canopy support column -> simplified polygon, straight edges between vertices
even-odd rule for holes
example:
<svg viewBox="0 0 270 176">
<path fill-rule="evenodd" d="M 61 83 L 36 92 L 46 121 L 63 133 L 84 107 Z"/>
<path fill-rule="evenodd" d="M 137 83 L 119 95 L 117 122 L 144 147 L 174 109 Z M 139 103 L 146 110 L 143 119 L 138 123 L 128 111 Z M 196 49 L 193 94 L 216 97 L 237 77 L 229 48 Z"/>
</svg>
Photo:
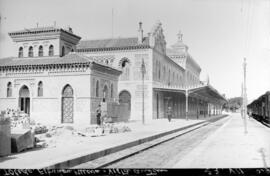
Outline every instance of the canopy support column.
<svg viewBox="0 0 270 176">
<path fill-rule="evenodd" d="M 186 110 L 185 117 L 186 115 L 186 120 L 188 120 L 188 91 L 186 88 L 185 92 L 186 106 L 185 105 L 186 109 L 185 112 Z"/>
</svg>

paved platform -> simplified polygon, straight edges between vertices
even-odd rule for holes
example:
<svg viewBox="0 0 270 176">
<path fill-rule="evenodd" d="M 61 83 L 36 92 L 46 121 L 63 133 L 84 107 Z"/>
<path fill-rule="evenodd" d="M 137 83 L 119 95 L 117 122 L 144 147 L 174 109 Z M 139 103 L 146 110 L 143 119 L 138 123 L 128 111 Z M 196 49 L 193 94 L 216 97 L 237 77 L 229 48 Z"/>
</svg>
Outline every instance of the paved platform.
<svg viewBox="0 0 270 176">
<path fill-rule="evenodd" d="M 176 163 L 174 167 L 177 168 L 263 168 L 270 167 L 270 129 L 259 122 L 252 118 L 247 118 L 247 133 L 244 132 L 244 124 L 240 114 L 232 114 L 228 122 L 226 123 L 219 129 L 194 149 L 187 155 Z"/>
<path fill-rule="evenodd" d="M 166 119 L 153 120 L 150 122 L 143 125 L 139 122 L 134 122 L 126 124 L 133 130 L 131 132 L 111 134 L 105 136 L 95 137 L 80 137 L 84 140 L 68 141 L 62 145 L 58 145 L 53 148 L 45 148 L 28 151 L 21 153 L 15 154 L 5 157 L 0 158 L 0 168 L 16 168 L 20 169 L 27 168 L 37 169 L 42 168 L 68 168 L 97 158 L 103 156 L 137 145 L 160 137 L 204 123 L 211 118 L 217 118 L 221 116 L 213 117 L 203 118 L 196 120 L 174 119 L 170 122 Z"/>
</svg>

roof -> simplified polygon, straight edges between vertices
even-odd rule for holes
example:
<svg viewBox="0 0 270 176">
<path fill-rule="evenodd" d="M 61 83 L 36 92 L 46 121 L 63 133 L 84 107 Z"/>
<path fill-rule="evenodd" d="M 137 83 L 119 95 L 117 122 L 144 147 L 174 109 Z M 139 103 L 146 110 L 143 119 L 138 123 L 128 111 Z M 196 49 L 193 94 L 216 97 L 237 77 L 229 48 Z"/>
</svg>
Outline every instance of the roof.
<svg viewBox="0 0 270 176">
<path fill-rule="evenodd" d="M 266 93 L 265 93 L 256 99 L 254 100 L 249 104 L 246 106 L 251 106 L 256 103 L 260 102 L 262 98 L 268 95 L 270 95 L 270 91 L 266 91 Z"/>
<path fill-rule="evenodd" d="M 171 58 L 175 57 L 173 56 L 186 57 L 187 59 L 187 61 L 189 61 L 195 65 L 200 71 L 201 69 L 199 65 L 187 51 L 186 53 L 181 51 L 169 48 L 166 48 L 166 55 Z"/>
<path fill-rule="evenodd" d="M 227 99 L 218 92 L 215 88 L 208 84 L 207 85 L 203 85 L 199 87 L 190 89 L 190 93 L 194 93 L 199 95 L 205 97 L 215 98 L 224 103 L 228 102 L 227 101 Z"/>
<path fill-rule="evenodd" d="M 221 103 L 225 103 L 227 102 L 226 98 L 221 95 L 217 90 L 210 85 L 200 85 L 200 86 L 193 88 L 188 89 L 189 94 L 194 94 L 200 96 L 209 98 L 211 100 L 217 100 Z M 163 85 L 161 86 L 155 86 L 153 87 L 155 90 L 169 92 L 175 92 L 184 94 L 186 93 L 186 89 L 183 87 L 175 87 Z"/>
<path fill-rule="evenodd" d="M 67 64 L 84 63 L 88 63 L 91 61 L 85 57 L 75 53 L 71 53 L 67 55 L 66 55 L 63 57 L 39 57 L 21 58 L 12 57 L 14 58 L 8 58 L 0 59 L 0 67 L 9 66 L 17 66 L 36 65 L 42 65 L 61 64 Z"/>
<path fill-rule="evenodd" d="M 179 56 L 185 56 L 185 53 L 183 52 L 177 51 L 173 49 L 169 48 L 166 48 L 166 54 L 169 56 L 174 56 L 172 55 Z"/>
<path fill-rule="evenodd" d="M 26 28 L 22 30 L 14 31 L 9 33 L 10 36 L 25 35 L 29 35 L 42 33 L 46 33 L 63 32 L 68 33 L 68 34 L 80 39 L 81 37 L 78 36 L 74 34 L 73 33 L 71 28 L 67 30 L 66 30 L 62 28 L 58 28 L 53 26 L 49 26 L 45 27 L 41 27 L 31 28 Z"/>
<path fill-rule="evenodd" d="M 91 40 L 81 40 L 77 46 L 77 51 L 87 51 L 103 49 L 116 49 L 135 48 L 145 48 L 150 47 L 149 44 L 149 39 L 148 37 L 144 37 L 142 44 L 138 44 L 138 38 L 136 37 L 132 37 L 134 38 L 113 38 L 109 39 Z"/>
<path fill-rule="evenodd" d="M 75 53 L 70 53 L 62 57 L 42 57 L 24 58 L 20 58 L 12 57 L 1 59 L 0 60 L 0 68 L 3 67 L 23 66 L 37 66 L 41 65 L 41 66 L 45 65 L 49 65 L 68 64 L 81 64 L 94 63 L 94 64 L 102 66 L 111 68 L 116 70 L 119 71 L 121 71 L 114 67 L 105 63 L 103 63 L 97 62 L 95 57 L 88 57 L 81 54 Z"/>
</svg>

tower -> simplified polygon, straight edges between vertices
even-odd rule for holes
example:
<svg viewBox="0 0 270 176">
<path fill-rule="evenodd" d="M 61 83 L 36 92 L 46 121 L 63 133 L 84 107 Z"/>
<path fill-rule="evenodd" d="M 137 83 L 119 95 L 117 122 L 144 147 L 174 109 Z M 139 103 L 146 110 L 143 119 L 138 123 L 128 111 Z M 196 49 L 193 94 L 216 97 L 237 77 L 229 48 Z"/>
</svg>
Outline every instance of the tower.
<svg viewBox="0 0 270 176">
<path fill-rule="evenodd" d="M 70 52 L 75 51 L 76 46 L 81 38 L 73 33 L 72 28 L 65 29 L 53 27 L 38 27 L 36 28 L 26 29 L 9 33 L 9 35 L 16 44 L 16 48 L 18 55 L 18 57 L 22 58 L 31 57 L 39 57 L 54 56 L 58 56 L 62 57 Z"/>
</svg>

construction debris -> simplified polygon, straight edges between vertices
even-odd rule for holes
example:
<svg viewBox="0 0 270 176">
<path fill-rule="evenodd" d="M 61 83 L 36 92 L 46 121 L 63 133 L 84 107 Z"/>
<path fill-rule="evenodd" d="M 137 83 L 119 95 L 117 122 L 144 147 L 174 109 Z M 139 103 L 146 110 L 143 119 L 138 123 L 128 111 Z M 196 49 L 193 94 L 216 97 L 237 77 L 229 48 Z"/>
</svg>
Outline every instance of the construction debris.
<svg viewBox="0 0 270 176">
<path fill-rule="evenodd" d="M 11 130 L 11 150 L 13 153 L 20 152 L 29 148 L 33 148 L 34 146 L 34 136 L 31 130 L 15 128 Z"/>
<path fill-rule="evenodd" d="M 5 116 L 5 112 L 1 112 L 0 117 L 0 156 L 6 156 L 10 154 L 11 152 L 11 142 L 10 135 L 11 137 L 10 126 L 10 120 L 9 118 Z"/>
<path fill-rule="evenodd" d="M 58 145 L 67 145 L 69 140 L 78 141 L 78 143 L 83 140 L 87 140 L 88 138 L 109 135 L 113 133 L 122 133 L 132 131 L 125 123 L 112 123 L 112 119 L 109 117 L 106 118 L 101 126 L 95 125 L 91 125 L 84 127 L 69 125 L 62 124 L 56 125 L 46 125 L 37 123 L 32 119 L 30 119 L 29 115 L 22 112 L 18 110 L 17 111 L 9 109 L 7 111 L 2 113 L 9 119 L 11 132 L 9 139 L 11 138 L 11 147 L 3 147 L 12 149 L 12 152 L 20 152 L 30 148 L 34 148 L 54 147 Z M 0 150 L 3 142 L 0 141 Z M 0 132 L 0 140 L 4 138 L 1 137 L 1 129 Z M 2 118 L 2 123 L 4 121 Z M 0 124 L 1 126 L 1 119 Z M 1 157 L 1 150 L 0 155 Z"/>
</svg>

